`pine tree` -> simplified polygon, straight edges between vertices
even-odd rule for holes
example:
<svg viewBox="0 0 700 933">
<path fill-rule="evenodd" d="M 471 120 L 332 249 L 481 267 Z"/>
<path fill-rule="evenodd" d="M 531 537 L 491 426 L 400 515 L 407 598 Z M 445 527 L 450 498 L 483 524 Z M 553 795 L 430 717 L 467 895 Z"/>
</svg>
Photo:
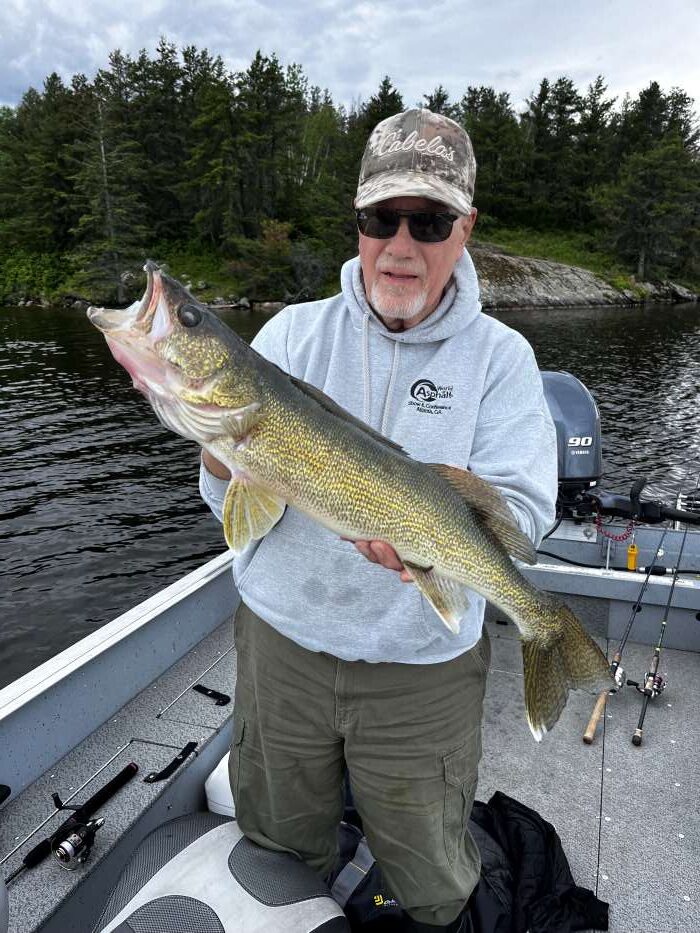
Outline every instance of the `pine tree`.
<svg viewBox="0 0 700 933">
<path fill-rule="evenodd" d="M 236 161 L 236 147 L 233 117 L 233 83 L 219 56 L 212 58 L 207 51 L 198 52 L 193 46 L 183 51 L 183 83 L 185 119 L 188 125 L 188 158 L 184 165 L 178 191 L 196 236 L 214 248 L 218 248 L 223 240 L 240 232 L 239 170 Z"/>
<path fill-rule="evenodd" d="M 288 179 L 288 146 L 298 130 L 293 124 L 294 108 L 290 106 L 290 97 L 284 71 L 275 55 L 269 58 L 258 51 L 248 70 L 236 75 L 234 82 L 234 106 L 233 115 L 236 144 L 236 159 L 239 169 L 239 201 L 241 208 L 240 226 L 245 235 L 258 236 L 262 219 L 283 219 L 286 212 L 283 196 Z"/>
<path fill-rule="evenodd" d="M 593 193 L 593 202 L 609 235 L 611 244 L 620 257 L 633 264 L 638 279 L 642 281 L 650 277 L 659 277 L 679 268 L 685 242 L 694 236 L 697 241 L 696 225 L 700 203 L 700 163 L 686 150 L 680 137 L 669 137 L 652 146 L 648 151 L 632 153 L 625 159 L 616 182 L 601 186 Z M 688 263 L 692 257 L 687 254 L 684 258 Z"/>
<path fill-rule="evenodd" d="M 580 120 L 578 130 L 578 171 L 576 181 L 576 187 L 579 192 L 596 186 L 613 175 L 612 156 L 613 127 L 612 120 L 615 98 L 606 98 L 607 87 L 601 75 L 590 85 L 582 99 Z M 586 199 L 582 196 L 580 203 L 585 206 Z"/>
<path fill-rule="evenodd" d="M 77 268 L 75 283 L 78 287 L 88 287 L 95 294 L 107 297 L 115 296 L 120 303 L 127 299 L 126 272 L 132 273 L 144 262 L 146 245 L 152 241 L 152 232 L 145 223 L 146 209 L 143 194 L 147 174 L 142 148 L 130 134 L 124 111 L 130 99 L 130 89 L 126 80 L 125 60 L 116 55 L 113 59 L 111 73 L 100 72 L 95 81 L 89 104 L 83 115 L 83 133 L 81 143 L 75 147 L 76 170 L 74 181 L 82 211 L 73 232 L 76 241 L 72 257 Z"/>
<path fill-rule="evenodd" d="M 127 79 L 130 85 L 129 120 L 130 132 L 145 160 L 146 171 L 143 179 L 141 193 L 147 211 L 146 220 L 155 241 L 185 238 L 189 235 L 189 218 L 185 215 L 179 194 L 187 159 L 187 122 L 183 114 L 181 84 L 183 75 L 176 46 L 161 38 L 154 59 L 150 59 L 146 52 L 142 50 L 136 60 L 127 62 Z"/>
<path fill-rule="evenodd" d="M 578 174 L 578 149 L 579 123 L 582 106 L 582 101 L 570 78 L 561 77 L 552 84 L 545 78 L 541 83 L 538 93 L 528 101 L 528 108 L 520 119 L 525 135 L 527 156 L 530 166 L 528 172 L 533 225 L 543 227 L 567 227 L 578 215 L 577 205 L 581 195 L 576 189 L 575 180 Z"/>
<path fill-rule="evenodd" d="M 474 203 L 481 215 L 482 225 L 489 218 L 516 218 L 522 209 L 524 165 L 520 147 L 521 131 L 507 93 L 497 93 L 492 87 L 479 87 L 469 86 L 459 105 L 457 116 L 469 135 L 475 152 L 477 170 Z"/>
<path fill-rule="evenodd" d="M 429 94 L 423 95 L 425 103 L 422 106 L 434 113 L 440 114 L 456 120 L 459 118 L 459 106 L 449 102 L 449 92 L 440 84 Z"/>
<path fill-rule="evenodd" d="M 43 93 L 30 89 L 15 112 L 6 112 L 3 122 L 2 153 L 0 163 L 0 205 L 3 209 L 0 236 L 6 244 L 38 252 L 59 252 L 67 248 L 72 217 L 70 171 L 68 163 L 70 148 L 76 137 L 75 113 L 72 93 L 54 72 L 45 80 Z"/>
</svg>

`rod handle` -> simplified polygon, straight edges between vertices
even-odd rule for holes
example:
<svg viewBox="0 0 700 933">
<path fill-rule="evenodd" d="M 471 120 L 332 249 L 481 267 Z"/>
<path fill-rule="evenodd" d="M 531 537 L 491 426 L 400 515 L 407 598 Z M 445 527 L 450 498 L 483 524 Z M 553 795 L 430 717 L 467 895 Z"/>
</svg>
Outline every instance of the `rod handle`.
<svg viewBox="0 0 700 933">
<path fill-rule="evenodd" d="M 589 745 L 593 742 L 598 723 L 603 714 L 605 707 L 609 691 L 605 690 L 599 694 L 592 713 L 589 722 L 583 735 L 583 742 Z"/>
</svg>

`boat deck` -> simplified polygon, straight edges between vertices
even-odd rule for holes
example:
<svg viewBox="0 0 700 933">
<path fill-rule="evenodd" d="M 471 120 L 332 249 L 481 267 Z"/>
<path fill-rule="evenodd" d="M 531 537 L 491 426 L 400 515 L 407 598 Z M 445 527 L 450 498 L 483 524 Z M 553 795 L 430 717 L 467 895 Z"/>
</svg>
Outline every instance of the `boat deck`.
<svg viewBox="0 0 700 933">
<path fill-rule="evenodd" d="M 556 827 L 576 881 L 610 903 L 610 930 L 617 933 L 648 929 L 663 933 L 695 933 L 700 927 L 700 809 L 697 804 L 700 769 L 700 724 L 696 708 L 700 690 L 700 654 L 675 650 L 663 651 L 661 669 L 669 679 L 668 689 L 650 705 L 640 749 L 630 743 L 641 707 L 641 696 L 631 687 L 610 699 L 606 715 L 592 746 L 581 741 L 594 701 L 587 695 L 573 693 L 556 729 L 539 744 L 533 740 L 524 717 L 520 648 L 514 626 L 488 619 L 493 654 L 485 707 L 483 753 L 477 797 L 486 802 L 497 789 L 533 808 Z M 134 756 L 146 767 L 162 767 L 187 740 L 199 740 L 199 756 L 181 769 L 186 774 L 152 786 L 136 780 L 103 810 L 108 819 L 88 866 L 88 876 L 62 871 L 51 859 L 22 874 L 10 888 L 10 932 L 87 933 L 96 918 L 105 890 L 115 883 L 128 852 L 119 846 L 133 847 L 154 824 L 203 805 L 202 780 L 223 753 L 230 734 L 230 707 L 218 707 L 186 688 L 208 671 L 204 681 L 213 688 L 233 694 L 236 653 L 230 652 L 231 626 L 227 621 L 2 810 L 0 822 L 0 853 L 8 851 L 51 810 L 50 790 L 71 791 L 121 748 L 119 758 L 84 793 L 90 793 Z M 629 643 L 623 659 L 630 677 L 641 678 L 651 657 L 651 647 Z M 593 633 L 606 631 L 600 600 L 582 600 L 577 608 Z M 16 867 L 26 847 L 1 866 L 4 874 Z M 611 653 L 618 645 L 597 634 L 600 645 Z M 194 791 L 181 790 L 189 772 Z M 75 909 L 54 914 L 61 901 Z M 92 871 L 102 879 L 90 885 Z"/>
<path fill-rule="evenodd" d="M 667 689 L 649 705 L 640 748 L 630 742 L 641 711 L 642 696 L 630 686 L 609 699 L 605 716 L 591 746 L 581 740 L 595 701 L 585 694 L 573 693 L 556 728 L 538 744 L 532 738 L 524 716 L 521 651 L 513 624 L 487 623 L 491 638 L 492 661 L 487 688 L 478 799 L 487 800 L 497 789 L 525 803 L 554 825 L 560 837 L 576 882 L 610 904 L 610 931 L 617 933 L 646 929 L 664 933 L 695 933 L 700 927 L 700 725 L 697 702 L 700 695 L 700 654 L 676 650 L 662 651 L 660 669 L 668 679 Z M 627 643 L 622 660 L 630 679 L 641 679 L 651 660 L 651 646 Z M 598 636 L 599 644 L 611 658 L 618 645 Z M 595 620 L 587 619 L 589 629 L 595 631 Z"/>
</svg>

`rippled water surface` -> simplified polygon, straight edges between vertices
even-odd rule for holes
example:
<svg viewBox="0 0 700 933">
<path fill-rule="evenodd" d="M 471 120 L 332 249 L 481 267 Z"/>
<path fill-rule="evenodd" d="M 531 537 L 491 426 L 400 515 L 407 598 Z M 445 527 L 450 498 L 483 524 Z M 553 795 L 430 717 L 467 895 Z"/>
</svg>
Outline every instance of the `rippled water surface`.
<svg viewBox="0 0 700 933">
<path fill-rule="evenodd" d="M 221 529 L 197 495 L 198 449 L 162 428 L 123 370 L 115 364 L 101 336 L 80 312 L 34 309 L 0 309 L 0 452 L 0 687 L 223 550 Z M 534 346 L 541 369 L 564 369 L 578 376 L 594 394 L 601 410 L 604 438 L 605 486 L 626 490 L 637 475 L 650 475 L 653 492 L 671 496 L 696 467 L 700 444 L 700 309 L 697 305 L 638 309 L 590 309 L 501 313 L 497 317 L 522 332 Z M 251 338 L 264 319 L 227 312 L 222 315 L 243 337 Z"/>
</svg>

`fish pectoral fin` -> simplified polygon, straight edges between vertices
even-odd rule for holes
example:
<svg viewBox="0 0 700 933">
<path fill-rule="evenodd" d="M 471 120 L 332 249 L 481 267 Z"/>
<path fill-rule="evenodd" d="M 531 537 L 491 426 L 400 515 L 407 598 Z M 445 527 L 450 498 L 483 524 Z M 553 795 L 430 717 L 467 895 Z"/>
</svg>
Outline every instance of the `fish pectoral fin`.
<svg viewBox="0 0 700 933">
<path fill-rule="evenodd" d="M 221 425 L 224 433 L 229 435 L 238 442 L 247 437 L 251 430 L 259 422 L 260 416 L 261 404 L 255 402 L 243 407 L 239 409 L 229 410 L 221 419 Z"/>
<path fill-rule="evenodd" d="M 223 524 L 226 541 L 230 549 L 236 553 L 243 551 L 251 541 L 260 539 L 280 520 L 286 505 L 285 501 L 262 488 L 251 483 L 245 476 L 234 474 L 226 492 L 223 508 Z"/>
<path fill-rule="evenodd" d="M 417 586 L 447 627 L 455 634 L 459 633 L 461 620 L 469 608 L 469 601 L 468 590 L 461 584 L 447 577 L 441 575 L 431 568 L 422 568 L 414 564 L 403 562 L 406 568 Z"/>
<path fill-rule="evenodd" d="M 462 497 L 468 505 L 476 511 L 483 522 L 498 539 L 511 556 L 532 565 L 537 563 L 536 551 L 532 542 L 521 530 L 517 524 L 515 517 L 502 493 L 495 487 L 471 471 L 448 465 L 434 463 L 429 465 L 444 478 Z"/>
</svg>

